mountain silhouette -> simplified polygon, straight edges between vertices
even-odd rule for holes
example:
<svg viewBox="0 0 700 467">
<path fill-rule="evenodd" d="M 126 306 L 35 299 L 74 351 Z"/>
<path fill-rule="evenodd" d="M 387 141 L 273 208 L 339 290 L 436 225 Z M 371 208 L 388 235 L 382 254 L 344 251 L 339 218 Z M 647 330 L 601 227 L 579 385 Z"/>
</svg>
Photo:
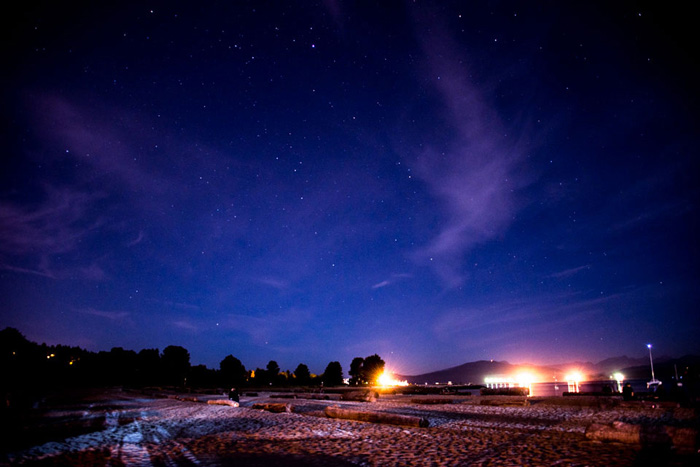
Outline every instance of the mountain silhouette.
<svg viewBox="0 0 700 467">
<path fill-rule="evenodd" d="M 591 379 L 607 379 L 615 372 L 622 372 L 627 379 L 640 379 L 651 378 L 650 366 L 648 357 L 631 358 L 627 356 L 620 356 L 606 359 L 596 363 L 586 362 L 575 362 L 546 366 L 527 364 L 514 364 L 504 361 L 481 360 L 419 375 L 397 375 L 398 379 L 405 380 L 410 383 L 419 385 L 440 383 L 445 384 L 449 382 L 456 385 L 483 385 L 486 377 L 500 376 L 505 377 L 513 377 L 521 373 L 531 373 L 540 381 L 566 380 L 566 374 L 574 370 L 578 371 Z M 663 356 L 654 359 L 655 377 L 671 380 L 675 378 L 676 369 L 681 377 L 693 367 L 700 365 L 700 356 L 688 355 L 677 359 Z"/>
</svg>

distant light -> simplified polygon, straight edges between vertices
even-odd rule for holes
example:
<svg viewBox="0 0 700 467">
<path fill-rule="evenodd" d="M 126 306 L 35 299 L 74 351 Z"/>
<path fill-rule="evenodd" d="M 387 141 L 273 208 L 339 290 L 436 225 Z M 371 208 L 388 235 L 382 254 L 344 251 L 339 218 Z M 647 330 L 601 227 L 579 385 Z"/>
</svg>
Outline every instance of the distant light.
<svg viewBox="0 0 700 467">
<path fill-rule="evenodd" d="M 489 376 L 485 377 L 484 381 L 487 386 L 492 389 L 507 388 L 528 388 L 530 395 L 531 393 L 531 387 L 534 382 L 537 381 L 537 376 L 527 372 L 523 372 L 513 376 Z"/>
<path fill-rule="evenodd" d="M 647 344 L 647 346 L 650 350 L 652 347 L 652 345 L 651 344 Z"/>
<path fill-rule="evenodd" d="M 572 381 L 579 382 L 583 379 L 581 373 L 579 372 L 573 372 L 571 373 L 566 375 L 565 378 L 568 381 Z"/>
<path fill-rule="evenodd" d="M 377 384 L 384 387 L 397 386 L 408 386 L 408 381 L 400 381 L 395 379 L 391 373 L 384 371 L 377 379 Z"/>
<path fill-rule="evenodd" d="M 581 373 L 577 371 L 575 371 L 566 375 L 565 378 L 567 382 L 568 388 L 568 392 L 577 393 L 581 390 L 580 389 L 579 383 L 582 381 L 583 377 Z"/>
<path fill-rule="evenodd" d="M 624 376 L 623 374 L 619 372 L 615 372 L 612 376 L 612 378 L 616 381 L 617 385 L 618 392 L 622 392 L 622 384 L 624 380 Z"/>
<path fill-rule="evenodd" d="M 532 374 L 528 373 L 521 373 L 517 375 L 516 380 L 521 386 L 521 387 L 525 387 L 530 386 L 535 379 Z"/>
</svg>

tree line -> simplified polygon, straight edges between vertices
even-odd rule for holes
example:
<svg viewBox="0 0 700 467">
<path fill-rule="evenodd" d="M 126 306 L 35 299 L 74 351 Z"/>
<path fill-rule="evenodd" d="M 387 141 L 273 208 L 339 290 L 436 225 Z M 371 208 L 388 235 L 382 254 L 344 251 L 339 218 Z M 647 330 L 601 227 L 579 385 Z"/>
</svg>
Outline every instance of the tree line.
<svg viewBox="0 0 700 467">
<path fill-rule="evenodd" d="M 0 388 L 4 394 L 20 391 L 24 388 L 50 389 L 55 387 L 106 386 L 132 386 L 136 387 L 163 386 L 186 388 L 316 386 L 339 386 L 344 384 L 343 368 L 338 361 L 330 362 L 321 375 L 312 374 L 307 365 L 300 363 L 294 371 L 282 371 L 276 361 L 271 360 L 265 368 L 247 369 L 240 360 L 232 355 L 228 355 L 221 361 L 218 369 L 211 369 L 203 365 L 191 365 L 189 352 L 181 346 L 170 345 L 162 349 L 144 349 L 138 352 L 117 347 L 107 351 L 93 352 L 81 348 L 61 345 L 50 346 L 29 341 L 16 329 L 8 327 L 0 332 L 0 378 L 2 382 Z M 356 386 L 372 384 L 384 368 L 384 361 L 376 354 L 365 358 L 356 357 L 351 363 L 349 373 L 349 384 Z"/>
</svg>

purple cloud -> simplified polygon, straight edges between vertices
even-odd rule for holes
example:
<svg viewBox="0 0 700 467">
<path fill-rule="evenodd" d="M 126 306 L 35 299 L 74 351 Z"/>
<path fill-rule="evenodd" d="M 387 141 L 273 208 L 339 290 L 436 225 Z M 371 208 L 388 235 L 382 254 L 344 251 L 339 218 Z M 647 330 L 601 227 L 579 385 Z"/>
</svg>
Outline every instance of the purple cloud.
<svg viewBox="0 0 700 467">
<path fill-rule="evenodd" d="M 131 313 L 127 311 L 112 311 L 102 310 L 91 308 L 86 308 L 84 309 L 75 310 L 79 313 L 98 317 L 110 320 L 111 321 L 121 321 L 130 317 Z"/>
<path fill-rule="evenodd" d="M 138 237 L 128 243 L 127 246 L 130 247 L 134 246 L 140 243 L 144 240 L 145 236 L 144 232 L 143 231 L 139 231 Z"/>
<path fill-rule="evenodd" d="M 440 314 L 433 325 L 432 330 L 436 339 L 464 350 L 490 349 L 499 348 L 498 353 L 506 350 L 503 346 L 518 348 L 524 351 L 528 348 L 542 352 L 551 352 L 553 356 L 559 347 L 551 343 L 560 340 L 564 342 L 575 338 L 584 341 L 597 338 L 600 334 L 599 323 L 610 310 L 616 308 L 637 291 L 587 298 L 571 293 L 541 297 L 536 300 L 530 298 L 510 301 L 503 301 L 484 306 L 450 309 Z M 614 334 L 621 331 L 626 324 L 616 324 L 608 323 L 605 335 Z M 463 336 L 470 336 L 466 341 Z"/>
<path fill-rule="evenodd" d="M 46 197 L 41 203 L 31 208 L 21 207 L 7 201 L 0 201 L 0 252 L 5 255 L 22 255 L 40 252 L 47 254 L 58 254 L 73 250 L 92 226 L 84 226 L 85 214 L 88 209 L 100 196 L 76 191 L 68 189 L 47 187 Z"/>
<path fill-rule="evenodd" d="M 405 279 L 412 278 L 412 274 L 402 273 L 396 274 L 391 274 L 390 278 L 379 282 L 375 284 L 370 288 L 374 289 L 378 289 L 388 286 Z"/>
<path fill-rule="evenodd" d="M 82 242 L 99 228 L 102 222 L 98 217 L 88 215 L 96 202 L 104 196 L 100 193 L 88 193 L 65 188 L 58 188 L 47 186 L 44 199 L 33 206 L 21 206 L 11 201 L 0 201 L 0 258 L 2 262 L 0 268 L 21 273 L 34 274 L 51 278 L 59 278 L 65 276 L 65 271 L 53 270 L 51 257 L 67 253 L 77 250 Z M 105 277 L 104 271 L 95 264 L 78 267 L 73 273 L 89 279 L 99 280 Z M 25 265 L 26 261 L 33 262 L 32 266 Z"/>
<path fill-rule="evenodd" d="M 280 290 L 284 290 L 289 288 L 289 283 L 284 280 L 272 277 L 263 277 L 255 279 L 260 283 Z"/>
<path fill-rule="evenodd" d="M 263 316 L 256 316 L 240 314 L 229 314 L 220 324 L 226 329 L 234 330 L 246 333 L 255 341 L 259 343 L 276 339 L 283 335 L 295 332 L 299 332 L 309 321 L 313 319 L 313 313 L 309 310 L 297 308 L 292 308 L 273 313 L 269 313 Z"/>
<path fill-rule="evenodd" d="M 36 105 L 35 111 L 37 123 L 46 135 L 65 148 L 62 156 L 74 159 L 83 168 L 82 175 L 84 183 L 99 183 L 136 192 L 162 193 L 168 191 L 168 182 L 144 166 L 145 150 L 152 146 L 147 135 L 143 135 L 144 122 L 136 122 L 125 112 L 114 109 L 99 111 L 82 107 L 59 97 L 45 96 Z"/>
<path fill-rule="evenodd" d="M 469 73 L 451 41 L 430 31 L 421 36 L 427 61 L 428 77 L 443 104 L 443 121 L 435 123 L 443 127 L 443 143 L 423 143 L 423 151 L 412 158 L 414 173 L 426 184 L 429 191 L 439 202 L 442 209 L 442 218 L 433 239 L 416 253 L 416 259 L 428 263 L 449 287 L 457 286 L 465 280 L 460 268 L 464 255 L 478 245 L 498 237 L 508 228 L 518 208 L 515 192 L 526 183 L 518 173 L 521 162 L 521 141 L 508 135 L 495 110 L 489 106 L 485 97 L 485 91 L 471 82 Z"/>
<path fill-rule="evenodd" d="M 553 273 L 546 277 L 553 278 L 567 278 L 575 275 L 582 271 L 589 270 L 591 269 L 591 264 L 585 265 Z"/>
</svg>

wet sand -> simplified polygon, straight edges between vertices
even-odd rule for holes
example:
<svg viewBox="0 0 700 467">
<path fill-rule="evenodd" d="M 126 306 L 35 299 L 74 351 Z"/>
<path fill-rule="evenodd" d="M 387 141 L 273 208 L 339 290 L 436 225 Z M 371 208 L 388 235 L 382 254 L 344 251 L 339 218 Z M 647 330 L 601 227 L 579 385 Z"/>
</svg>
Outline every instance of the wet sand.
<svg viewBox="0 0 700 467">
<path fill-rule="evenodd" d="M 23 421 L 0 459 L 1 465 L 121 465 L 166 466 L 176 465 L 299 466 L 398 466 L 525 465 L 556 466 L 700 465 L 698 451 L 680 451 L 666 446 L 649 447 L 587 440 L 584 433 L 589 424 L 622 421 L 649 425 L 660 424 L 698 428 L 698 421 L 694 410 L 646 405 L 603 407 L 560 398 L 533 400 L 526 406 L 483 405 L 488 400 L 479 396 L 422 400 L 409 396 L 381 396 L 377 402 L 369 403 L 299 398 L 291 399 L 262 393 L 257 397 L 242 397 L 239 408 L 204 403 L 223 396 L 196 396 L 199 402 L 182 398 L 159 398 L 131 392 L 117 391 L 79 402 L 61 405 L 42 411 L 40 417 Z M 329 405 L 355 410 L 382 412 L 426 418 L 430 423 L 428 428 L 409 427 L 326 418 L 323 411 Z M 290 403 L 293 412 L 273 413 L 252 408 L 253 403 Z"/>
</svg>

